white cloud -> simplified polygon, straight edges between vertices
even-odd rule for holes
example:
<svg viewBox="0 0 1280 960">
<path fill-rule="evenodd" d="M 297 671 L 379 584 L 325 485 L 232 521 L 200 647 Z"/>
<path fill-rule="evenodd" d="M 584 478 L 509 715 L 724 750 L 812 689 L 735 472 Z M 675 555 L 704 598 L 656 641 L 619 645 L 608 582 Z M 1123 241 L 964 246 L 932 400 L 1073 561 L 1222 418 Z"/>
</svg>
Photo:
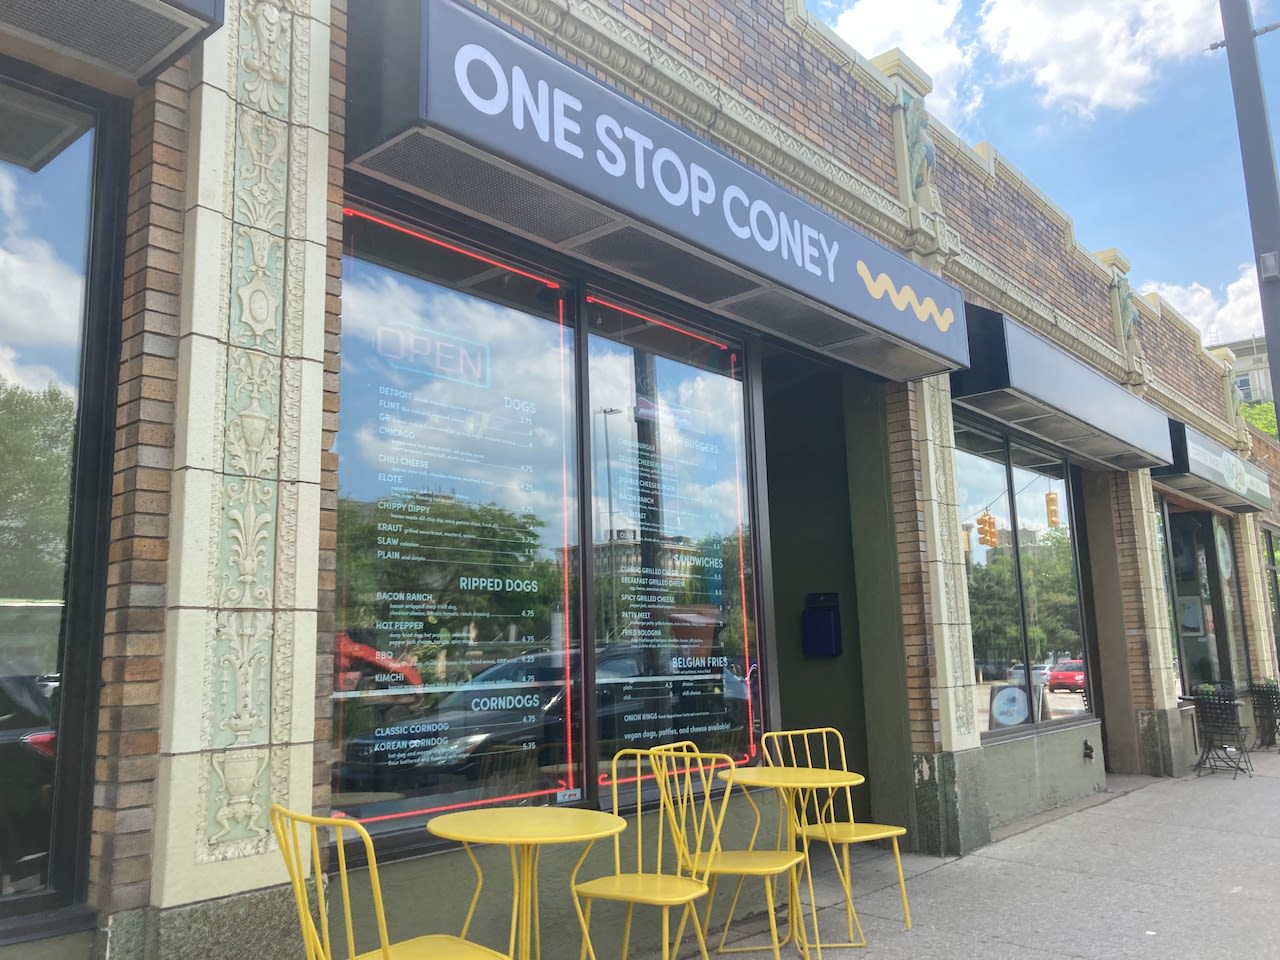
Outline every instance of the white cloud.
<svg viewBox="0 0 1280 960">
<path fill-rule="evenodd" d="M 933 90 L 927 101 L 930 112 L 949 126 L 959 129 L 982 103 L 982 89 L 971 80 L 972 65 L 979 49 L 961 21 L 962 0 L 857 0 L 834 20 L 834 29 L 844 40 L 865 56 L 872 57 L 897 46 L 929 74 L 933 82 Z"/>
<path fill-rule="evenodd" d="M 1029 77 L 1039 90 L 1043 105 L 1064 107 L 1087 117 L 1099 109 L 1130 109 L 1143 102 L 1162 62 L 1182 60 L 1198 54 L 1222 34 L 1218 5 L 1207 0 L 1094 0 L 1087 4 L 1047 0 L 983 0 L 978 33 L 984 47 L 1016 78 Z"/>
<path fill-rule="evenodd" d="M 15 384 L 30 391 L 40 391 L 52 384 L 71 394 L 73 388 L 64 382 L 55 370 L 46 366 L 33 364 L 25 365 L 18 362 L 17 352 L 9 347 L 0 345 L 0 381 Z"/>
<path fill-rule="evenodd" d="M 1227 285 L 1224 296 L 1220 297 L 1199 282 L 1183 285 L 1155 282 L 1144 283 L 1140 288 L 1141 293 L 1156 293 L 1168 302 L 1200 330 L 1205 343 L 1212 344 L 1227 342 L 1262 334 L 1261 307 L 1255 266 L 1251 264 L 1241 265 L 1240 277 Z"/>
<path fill-rule="evenodd" d="M 22 216 L 22 208 L 38 201 L 38 195 L 33 192 L 24 195 L 22 184 L 10 170 L 0 168 L 0 292 L 0 378 L 38 389 L 53 381 L 66 386 L 53 369 L 33 362 L 21 351 L 33 348 L 77 348 L 80 340 L 84 281 L 82 272 L 60 259 L 54 249 L 31 230 Z"/>
</svg>

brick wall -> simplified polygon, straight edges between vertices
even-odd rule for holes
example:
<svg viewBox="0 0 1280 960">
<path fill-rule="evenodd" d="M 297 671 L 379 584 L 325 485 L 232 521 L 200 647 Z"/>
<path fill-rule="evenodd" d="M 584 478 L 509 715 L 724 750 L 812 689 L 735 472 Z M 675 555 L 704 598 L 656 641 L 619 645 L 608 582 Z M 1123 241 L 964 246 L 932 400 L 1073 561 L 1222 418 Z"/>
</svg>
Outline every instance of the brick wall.
<svg viewBox="0 0 1280 960">
<path fill-rule="evenodd" d="M 917 433 L 918 390 L 915 384 L 886 384 L 885 389 L 890 478 L 893 491 L 904 649 L 907 668 L 907 694 L 912 751 L 918 753 L 937 753 L 941 748 L 934 684 L 936 669 L 930 625 L 930 588 L 927 575 L 928 547 L 922 498 L 922 466 Z"/>
<path fill-rule="evenodd" d="M 107 603 L 94 780 L 95 784 L 88 901 L 102 911 L 114 911 L 144 906 L 149 898 L 159 731 L 177 371 L 178 302 L 182 256 L 187 126 L 187 69 L 183 63 L 164 72 L 133 104 L 124 266 L 121 361 L 118 392 Z"/>
<path fill-rule="evenodd" d="M 1267 472 L 1271 480 L 1272 509 L 1258 514 L 1260 524 L 1280 532 L 1280 441 L 1250 425 L 1248 429 L 1252 440 L 1252 448 L 1248 459 Z"/>
<path fill-rule="evenodd" d="M 1140 339 L 1154 375 L 1213 414 L 1230 422 L 1234 417 L 1228 409 L 1222 367 L 1202 350 L 1200 334 L 1198 330 L 1165 310 L 1141 313 Z"/>
<path fill-rule="evenodd" d="M 1139 502 L 1138 498 L 1149 494 L 1150 488 L 1134 481 L 1128 474 L 1112 474 L 1111 479 L 1111 510 L 1123 610 L 1126 656 L 1133 707 L 1138 711 L 1152 711 L 1156 705 L 1151 670 L 1153 659 L 1150 633 L 1154 625 L 1147 622 L 1147 598 L 1144 593 L 1143 567 L 1141 562 L 1138 525 L 1140 514 L 1150 509 L 1149 503 Z"/>
<path fill-rule="evenodd" d="M 896 198 L 897 184 L 891 103 L 858 82 L 845 66 L 832 61 L 823 49 L 796 33 L 786 22 L 784 0 L 757 0 L 753 3 L 723 3 L 712 0 L 647 0 L 642 4 L 621 0 L 605 0 L 616 13 L 724 86 L 742 95 L 767 116 L 812 143 L 833 160 L 852 169 L 862 179 Z M 553 37 L 510 18 L 500 9 L 480 0 L 476 5 L 527 34 L 537 43 L 585 67 Z M 681 126 L 688 124 L 634 87 L 601 78 Z M 760 165 L 730 148 L 726 151 L 753 167 Z M 709 130 L 692 131 L 714 139 Z"/>
</svg>

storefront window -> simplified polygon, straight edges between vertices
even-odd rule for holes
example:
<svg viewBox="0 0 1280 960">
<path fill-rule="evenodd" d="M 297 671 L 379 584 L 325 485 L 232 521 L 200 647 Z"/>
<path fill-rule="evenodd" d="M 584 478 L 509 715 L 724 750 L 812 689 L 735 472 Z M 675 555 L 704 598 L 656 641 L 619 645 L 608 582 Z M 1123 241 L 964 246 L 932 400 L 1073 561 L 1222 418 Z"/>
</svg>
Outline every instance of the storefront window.
<svg viewBox="0 0 1280 960">
<path fill-rule="evenodd" d="M 963 424 L 956 424 L 956 468 L 968 580 L 975 666 L 977 723 L 983 732 L 1087 714 L 1087 688 L 1076 551 L 1071 529 L 1067 464 L 1054 455 Z"/>
<path fill-rule="evenodd" d="M 495 803 L 555 804 L 593 801 L 616 750 L 684 739 L 746 759 L 756 754 L 758 688 L 742 348 L 676 319 L 658 317 L 605 296 L 380 218 L 349 210 L 344 277 L 335 631 L 333 807 L 387 830 L 438 810 Z M 592 531 L 591 551 L 580 550 L 579 531 Z M 585 351 L 586 383 L 578 383 L 579 351 Z M 590 447 L 590 461 L 580 465 L 579 437 Z"/>
<path fill-rule="evenodd" d="M 69 104 L 0 80 L 0 99 L 17 104 L 18 127 L 0 133 L 0 894 L 26 894 L 49 886 L 54 815 L 59 806 L 74 807 L 75 799 L 62 794 L 71 784 L 54 773 L 66 748 L 64 730 L 74 730 L 78 717 L 63 718 L 61 689 L 67 653 L 66 607 L 81 387 L 81 365 L 92 202 L 95 140 L 93 116 Z"/>
<path fill-rule="evenodd" d="M 618 748 L 689 738 L 709 749 L 747 757 L 754 754 L 751 681 L 756 663 L 746 498 L 743 386 L 739 346 L 589 296 L 589 390 L 591 399 L 595 612 L 599 759 L 604 765 Z"/>
<path fill-rule="evenodd" d="M 446 246 L 428 237 L 352 217 L 347 223 L 348 255 L 345 260 L 339 461 L 333 806 L 349 814 L 387 822 L 449 806 L 489 802 L 550 803 L 581 798 L 581 650 L 575 565 L 578 524 L 573 331 L 566 320 L 558 283 Z"/>
<path fill-rule="evenodd" d="M 1176 594 L 1169 538 L 1167 532 L 1166 507 L 1163 497 L 1156 493 L 1154 497 L 1157 545 L 1161 558 L 1170 623 L 1175 626 L 1176 637 L 1177 613 L 1175 605 Z M 1172 667 L 1175 671 L 1177 696 L 1182 697 L 1187 689 L 1184 677 L 1185 661 L 1180 652 L 1180 646 L 1174 643 Z"/>
<path fill-rule="evenodd" d="M 1239 686 L 1248 684 L 1248 663 L 1244 648 L 1244 627 L 1232 536 L 1231 520 L 1206 511 L 1189 510 L 1171 503 L 1168 508 L 1174 591 L 1175 614 L 1185 688 L 1189 690 L 1200 684 L 1222 682 Z"/>
<path fill-rule="evenodd" d="M 1262 528 L 1262 540 L 1264 573 L 1267 589 L 1273 633 L 1273 643 L 1276 647 L 1277 658 L 1280 662 L 1280 535 L 1268 528 Z"/>
</svg>

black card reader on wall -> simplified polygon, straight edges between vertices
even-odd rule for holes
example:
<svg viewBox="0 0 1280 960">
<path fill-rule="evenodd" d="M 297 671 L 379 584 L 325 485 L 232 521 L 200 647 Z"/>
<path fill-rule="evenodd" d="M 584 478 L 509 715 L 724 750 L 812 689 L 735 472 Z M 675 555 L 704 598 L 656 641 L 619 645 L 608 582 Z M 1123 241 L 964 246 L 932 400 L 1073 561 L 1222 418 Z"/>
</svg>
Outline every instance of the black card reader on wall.
<svg viewBox="0 0 1280 960">
<path fill-rule="evenodd" d="M 838 593 L 807 593 L 802 618 L 802 652 L 807 657 L 823 657 L 828 658 L 840 656 L 842 652 L 842 641 Z"/>
</svg>

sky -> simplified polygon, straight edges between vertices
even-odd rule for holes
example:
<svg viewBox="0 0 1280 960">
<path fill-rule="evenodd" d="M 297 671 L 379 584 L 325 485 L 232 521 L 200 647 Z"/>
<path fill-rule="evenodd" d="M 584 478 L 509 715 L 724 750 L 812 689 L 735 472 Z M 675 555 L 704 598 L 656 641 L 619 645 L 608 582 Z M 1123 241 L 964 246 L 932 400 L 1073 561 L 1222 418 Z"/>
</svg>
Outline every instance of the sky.
<svg viewBox="0 0 1280 960">
<path fill-rule="evenodd" d="M 926 101 L 932 115 L 971 145 L 987 141 L 1073 220 L 1077 239 L 1089 251 L 1117 248 L 1131 262 L 1130 284 L 1137 293 L 1157 292 L 1201 330 L 1206 343 L 1221 343 L 1263 332 L 1242 170 L 1225 50 L 1205 50 L 1223 37 L 1218 0 L 808 0 L 809 9 L 868 59 L 897 46 L 930 75 L 935 88 Z M 1280 125 L 1280 32 L 1259 36 L 1257 45 L 1273 137 Z M 1252 0 L 1255 28 L 1280 21 L 1280 0 Z"/>
</svg>

